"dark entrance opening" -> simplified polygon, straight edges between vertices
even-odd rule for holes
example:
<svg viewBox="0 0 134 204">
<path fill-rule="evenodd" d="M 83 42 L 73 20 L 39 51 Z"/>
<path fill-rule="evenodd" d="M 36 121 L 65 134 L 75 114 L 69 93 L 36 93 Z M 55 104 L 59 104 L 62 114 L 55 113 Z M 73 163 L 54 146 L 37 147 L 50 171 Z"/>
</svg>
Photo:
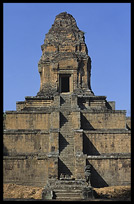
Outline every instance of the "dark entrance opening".
<svg viewBox="0 0 134 204">
<path fill-rule="evenodd" d="M 70 92 L 69 80 L 70 76 L 68 75 L 61 75 L 60 78 L 60 92 Z"/>
</svg>

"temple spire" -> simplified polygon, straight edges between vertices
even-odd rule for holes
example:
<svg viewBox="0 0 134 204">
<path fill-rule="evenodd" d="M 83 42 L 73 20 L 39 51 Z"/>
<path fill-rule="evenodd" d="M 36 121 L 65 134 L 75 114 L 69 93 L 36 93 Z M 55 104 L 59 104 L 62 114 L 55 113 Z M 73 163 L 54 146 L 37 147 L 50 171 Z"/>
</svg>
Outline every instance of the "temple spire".
<svg viewBox="0 0 134 204">
<path fill-rule="evenodd" d="M 93 95 L 91 88 L 90 78 L 91 74 L 91 60 L 88 55 L 88 51 L 85 42 L 84 32 L 79 29 L 75 20 L 74 17 L 66 12 L 63 12 L 56 16 L 54 23 L 47 34 L 46 33 L 44 43 L 41 47 L 42 51 L 42 55 L 40 60 L 38 64 L 38 68 L 40 75 L 41 82 L 40 85 L 40 90 L 37 95 L 39 96 L 41 95 L 45 96 L 46 95 L 51 95 L 62 92 L 62 90 L 66 90 L 67 92 L 76 93 L 87 93 Z M 63 82 L 65 80 L 66 85 Z"/>
</svg>

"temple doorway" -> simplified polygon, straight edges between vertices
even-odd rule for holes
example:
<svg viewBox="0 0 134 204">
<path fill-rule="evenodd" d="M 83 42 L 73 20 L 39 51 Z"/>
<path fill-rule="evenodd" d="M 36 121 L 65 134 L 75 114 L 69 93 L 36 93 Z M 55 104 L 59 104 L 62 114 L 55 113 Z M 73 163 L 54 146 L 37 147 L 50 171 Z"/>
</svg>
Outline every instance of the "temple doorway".
<svg viewBox="0 0 134 204">
<path fill-rule="evenodd" d="M 62 93 L 66 92 L 70 92 L 70 75 L 60 75 L 60 92 Z"/>
</svg>

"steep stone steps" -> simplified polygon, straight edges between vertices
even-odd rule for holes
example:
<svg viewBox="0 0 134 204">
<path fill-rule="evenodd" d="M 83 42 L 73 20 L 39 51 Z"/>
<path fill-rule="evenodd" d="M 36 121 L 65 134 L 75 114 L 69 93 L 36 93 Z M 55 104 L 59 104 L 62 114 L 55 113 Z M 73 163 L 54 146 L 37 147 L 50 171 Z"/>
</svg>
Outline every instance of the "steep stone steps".
<svg viewBox="0 0 134 204">
<path fill-rule="evenodd" d="M 71 107 L 71 95 L 69 94 L 60 94 L 60 104 L 61 108 L 67 108 L 67 109 Z"/>
<path fill-rule="evenodd" d="M 74 153 L 74 141 L 72 129 L 72 118 L 70 110 L 71 106 L 71 94 L 60 94 L 60 128 L 59 145 L 59 150 L 60 154 L 59 159 L 59 176 L 60 174 L 67 175 L 71 176 L 74 172 L 74 166 L 75 162 Z"/>
<path fill-rule="evenodd" d="M 85 180 L 86 179 L 81 180 L 83 179 L 79 180 L 68 180 L 64 179 L 66 180 L 58 180 L 55 182 L 56 186 L 66 185 L 64 186 L 69 187 L 83 187 L 81 186 L 86 185 Z"/>
<path fill-rule="evenodd" d="M 73 164 L 74 166 L 74 156 L 70 155 L 70 158 L 69 156 L 67 157 L 64 156 L 64 157 L 61 156 L 59 157 L 62 162 L 67 165 L 69 165 L 73 168 L 74 168 Z"/>
<path fill-rule="evenodd" d="M 65 200 L 63 201 L 70 200 L 77 200 L 75 199 L 80 200 L 84 197 L 82 197 L 82 193 L 81 190 L 77 191 L 75 191 L 71 190 L 73 191 L 69 190 L 70 191 L 66 190 L 66 192 L 64 189 L 63 193 L 61 189 L 59 193 L 56 189 L 55 193 L 56 195 L 56 199 L 59 200 Z"/>
<path fill-rule="evenodd" d="M 66 139 L 66 135 L 63 134 L 61 138 L 60 136 L 59 145 L 60 154 L 59 157 L 61 161 L 61 164 L 59 164 L 59 169 L 60 173 L 64 174 L 65 175 L 70 175 L 74 173 L 74 166 L 75 162 L 74 153 L 74 141 L 73 137 L 72 137 L 69 135 L 71 137 L 67 138 Z"/>
<path fill-rule="evenodd" d="M 72 129 L 72 119 L 70 114 L 66 112 L 61 112 L 60 115 L 60 126 L 61 130 L 63 130 L 68 131 Z"/>
<path fill-rule="evenodd" d="M 66 151 L 69 150 L 73 150 L 74 146 L 73 144 L 68 144 L 70 143 L 65 144 L 63 142 L 60 146 L 60 154 L 62 150 L 63 151 L 64 149 L 64 153 L 66 149 Z"/>
<path fill-rule="evenodd" d="M 65 123 L 64 122 L 60 123 L 60 125 L 61 131 L 68 132 L 71 130 L 72 130 L 72 125 L 69 124 L 71 123 Z"/>
<path fill-rule="evenodd" d="M 66 201 L 67 200 L 83 200 L 84 196 L 83 198 L 83 188 L 86 187 L 87 187 L 85 180 L 79 180 L 81 181 L 75 180 L 58 180 L 58 182 L 57 180 L 53 189 L 55 195 L 55 199 L 58 200 Z"/>
<path fill-rule="evenodd" d="M 60 157 L 62 155 L 64 157 L 68 157 L 69 159 L 69 155 L 72 156 L 74 155 L 74 140 L 73 136 L 69 135 L 70 136 L 66 135 L 62 134 L 64 135 L 60 135 L 59 140 L 59 149 Z"/>
<path fill-rule="evenodd" d="M 72 132 L 68 132 L 70 133 L 66 132 L 60 131 L 59 141 L 59 145 L 62 146 L 68 147 L 70 145 L 74 145 L 74 137 Z"/>
<path fill-rule="evenodd" d="M 70 179 L 65 178 L 67 179 L 61 179 L 57 180 L 53 179 L 49 180 L 48 184 L 45 187 L 43 194 L 43 199 L 47 198 L 44 196 L 48 193 L 51 194 L 52 198 L 57 200 L 58 201 L 76 201 L 80 200 L 80 201 L 84 200 L 88 198 L 93 198 L 93 193 L 92 188 L 91 186 L 87 187 L 87 183 L 86 183 L 85 179 L 81 180 Z"/>
<path fill-rule="evenodd" d="M 60 156 L 59 159 L 59 166 L 58 164 L 59 172 L 59 176 L 61 176 L 61 174 L 64 175 L 68 175 L 69 176 L 73 175 L 75 169 L 74 168 L 75 161 L 73 155 L 71 154 L 72 155 L 68 155 L 68 157 L 62 156 L 64 157 Z"/>
<path fill-rule="evenodd" d="M 74 154 L 74 146 L 72 145 L 67 145 L 67 146 L 62 144 L 62 146 L 61 144 L 59 149 L 60 155 L 61 155 L 67 154 L 68 158 L 70 153 L 70 155 Z"/>
</svg>

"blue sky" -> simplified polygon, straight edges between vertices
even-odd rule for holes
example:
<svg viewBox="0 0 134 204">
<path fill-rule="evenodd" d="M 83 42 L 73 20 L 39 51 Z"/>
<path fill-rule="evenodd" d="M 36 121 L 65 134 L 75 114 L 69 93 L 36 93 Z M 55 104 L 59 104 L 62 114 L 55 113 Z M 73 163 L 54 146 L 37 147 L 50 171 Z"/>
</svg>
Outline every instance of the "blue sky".
<svg viewBox="0 0 134 204">
<path fill-rule="evenodd" d="M 4 55 L 4 77 L 3 75 L 4 83 L 4 103 L 3 111 L 12 110 L 16 110 L 16 101 L 24 101 L 26 96 L 35 96 L 39 90 L 40 86 L 40 79 L 38 71 L 38 62 L 42 54 L 41 49 L 41 45 L 43 44 L 45 37 L 53 23 L 56 15 L 65 11 L 71 14 L 76 20 L 79 29 L 85 32 L 85 39 L 88 49 L 88 53 L 92 60 L 91 79 L 91 86 L 95 95 L 102 95 L 107 96 L 107 101 L 116 101 L 116 110 L 127 110 L 127 116 L 129 116 L 131 111 L 130 106 L 130 72 L 131 40 L 130 31 L 131 18 L 130 20 L 131 12 L 130 14 L 131 4 L 129 3 L 4 3 L 3 14 L 4 12 L 4 45 L 3 49 Z"/>
</svg>

